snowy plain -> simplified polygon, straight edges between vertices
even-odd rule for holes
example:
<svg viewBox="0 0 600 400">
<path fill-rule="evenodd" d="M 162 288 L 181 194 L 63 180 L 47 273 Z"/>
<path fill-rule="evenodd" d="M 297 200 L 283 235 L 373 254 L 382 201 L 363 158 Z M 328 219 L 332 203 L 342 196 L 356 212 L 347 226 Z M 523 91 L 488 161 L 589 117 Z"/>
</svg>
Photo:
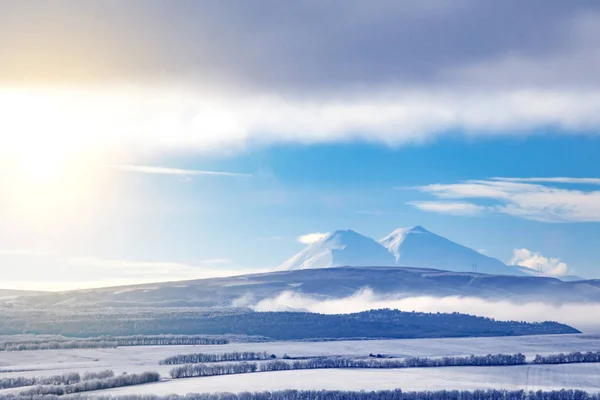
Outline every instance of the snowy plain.
<svg viewBox="0 0 600 400">
<path fill-rule="evenodd" d="M 202 352 L 265 351 L 281 357 L 285 354 L 296 356 L 340 355 L 362 357 L 378 353 L 397 357 L 420 356 L 453 356 L 477 354 L 522 352 L 531 358 L 537 354 L 600 350 L 600 336 L 587 334 L 575 335 L 553 335 L 510 337 L 423 339 L 305 342 L 232 343 L 225 345 L 197 346 L 150 346 L 107 349 L 42 350 L 0 353 L 0 378 L 19 376 L 48 376 L 69 372 L 81 373 L 111 369 L 117 374 L 128 372 L 158 371 L 165 379 L 172 366 L 159 365 L 158 361 L 171 355 Z M 159 394 L 205 392 L 277 390 L 289 388 L 302 389 L 345 389 L 368 390 L 401 388 L 405 390 L 502 388 L 509 389 L 538 389 L 577 388 L 589 391 L 600 391 L 600 364 L 572 364 L 566 365 L 512 366 L 502 367 L 457 367 L 379 370 L 366 369 L 348 370 L 335 369 L 271 372 L 173 380 L 164 380 L 158 383 L 94 392 L 93 394 L 153 393 Z"/>
<path fill-rule="evenodd" d="M 196 378 L 177 379 L 132 387 L 125 387 L 94 392 L 94 395 L 154 394 L 159 395 L 197 393 L 276 391 L 288 389 L 309 390 L 329 389 L 334 390 L 390 390 L 400 388 L 405 391 L 436 390 L 467 390 L 482 389 L 541 390 L 578 389 L 590 392 L 600 392 L 600 364 L 571 364 L 569 365 L 552 365 L 489 367 L 449 367 L 376 370 L 370 369 L 338 369 L 282 371 Z"/>
</svg>

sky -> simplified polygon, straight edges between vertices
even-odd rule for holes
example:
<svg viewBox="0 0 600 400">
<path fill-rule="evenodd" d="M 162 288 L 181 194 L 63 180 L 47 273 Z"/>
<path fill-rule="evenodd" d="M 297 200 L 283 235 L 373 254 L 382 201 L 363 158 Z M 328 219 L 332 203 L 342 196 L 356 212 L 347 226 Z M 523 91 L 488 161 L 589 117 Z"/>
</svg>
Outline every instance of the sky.
<svg viewBox="0 0 600 400">
<path fill-rule="evenodd" d="M 87 2 L 73 0 L 36 2 L 0 0 L 0 288 L 58 290 L 231 275 L 271 270 L 325 232 L 349 228 L 379 240 L 398 227 L 418 225 L 502 261 L 541 270 L 551 277 L 572 274 L 600 279 L 600 81 L 597 72 L 600 68 L 600 6 L 599 2 L 455 0 L 407 1 L 230 1 L 146 0 Z"/>
</svg>

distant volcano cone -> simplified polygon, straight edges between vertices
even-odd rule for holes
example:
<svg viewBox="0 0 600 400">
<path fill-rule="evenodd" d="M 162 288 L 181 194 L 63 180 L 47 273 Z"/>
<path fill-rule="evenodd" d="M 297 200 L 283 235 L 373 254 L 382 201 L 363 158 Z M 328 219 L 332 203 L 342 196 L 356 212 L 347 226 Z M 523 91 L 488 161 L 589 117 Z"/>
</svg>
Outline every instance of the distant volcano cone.
<svg viewBox="0 0 600 400">
<path fill-rule="evenodd" d="M 380 240 L 381 244 L 387 248 L 394 257 L 398 266 L 433 268 L 461 272 L 477 272 L 491 274 L 518 275 L 526 275 L 517 269 L 508 267 L 498 259 L 492 258 L 433 233 L 420 226 L 409 228 L 399 228 Z"/>
<path fill-rule="evenodd" d="M 395 261 L 393 255 L 384 247 L 376 241 L 370 238 L 351 230 L 339 230 L 331 233 L 316 242 L 311 244 L 306 248 L 276 268 L 275 271 L 285 271 L 303 269 L 326 268 L 344 266 L 395 266 Z"/>
<path fill-rule="evenodd" d="M 458 272 L 477 272 L 489 274 L 514 275 L 527 275 L 518 268 L 509 267 L 499 260 L 485 255 L 435 234 L 420 226 L 397 229 L 378 242 L 368 237 L 351 230 L 340 230 L 332 232 L 316 242 L 311 244 L 303 250 L 276 268 L 275 271 L 287 271 L 304 269 L 329 268 L 345 266 L 362 267 L 389 267 L 398 266 L 439 269 Z"/>
</svg>

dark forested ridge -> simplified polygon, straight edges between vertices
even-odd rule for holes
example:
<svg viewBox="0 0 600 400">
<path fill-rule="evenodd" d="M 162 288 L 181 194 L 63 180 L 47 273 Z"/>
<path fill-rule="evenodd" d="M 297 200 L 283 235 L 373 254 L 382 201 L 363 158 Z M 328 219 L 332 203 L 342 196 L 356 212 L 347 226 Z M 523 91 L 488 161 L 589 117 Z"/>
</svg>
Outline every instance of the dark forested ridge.
<svg viewBox="0 0 600 400">
<path fill-rule="evenodd" d="M 10 314 L 0 320 L 0 334 L 57 334 L 79 337 L 88 337 L 108 335 L 123 336 L 135 334 L 148 335 L 170 334 L 179 335 L 193 334 L 204 335 L 253 335 L 280 340 L 363 338 L 416 338 L 524 335 L 578 333 L 575 328 L 554 322 L 532 323 L 513 321 L 497 321 L 493 319 L 456 313 L 432 313 L 406 312 L 388 309 L 374 310 L 351 314 L 329 315 L 300 312 L 201 312 L 188 309 L 170 309 L 166 312 L 157 309 L 137 314 L 133 309 L 127 313 L 113 312 L 68 312 L 62 313 L 44 312 Z"/>
</svg>

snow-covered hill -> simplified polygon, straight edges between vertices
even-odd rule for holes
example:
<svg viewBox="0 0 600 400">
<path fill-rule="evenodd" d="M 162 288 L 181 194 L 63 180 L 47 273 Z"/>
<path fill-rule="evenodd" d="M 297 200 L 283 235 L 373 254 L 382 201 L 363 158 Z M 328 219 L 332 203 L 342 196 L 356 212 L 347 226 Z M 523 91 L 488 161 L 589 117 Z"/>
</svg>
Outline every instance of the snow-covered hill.
<svg viewBox="0 0 600 400">
<path fill-rule="evenodd" d="M 392 253 L 398 266 L 410 266 L 426 268 L 436 268 L 459 272 L 478 272 L 490 274 L 517 275 L 527 275 L 518 269 L 509 267 L 499 260 L 488 256 L 433 233 L 420 226 L 408 228 L 399 228 L 380 240 L 380 243 Z"/>
<path fill-rule="evenodd" d="M 55 307 L 60 310 L 76 308 L 103 307 L 154 307 L 204 307 L 208 308 L 243 307 L 267 299 L 274 299 L 286 292 L 299 292 L 317 299 L 338 299 L 350 297 L 367 287 L 379 296 L 392 296 L 397 299 L 419 296 L 440 297 L 466 297 L 493 300 L 509 300 L 517 304 L 530 302 L 559 305 L 566 303 L 600 303 L 600 280 L 565 282 L 555 278 L 526 276 L 491 275 L 468 272 L 451 272 L 424 268 L 382 267 L 339 267 L 319 269 L 304 269 L 219 278 L 171 282 L 48 293 L 42 295 L 21 297 L 16 302 L 12 300 L 13 306 L 28 309 Z M 4 305 L 0 299 L 0 311 Z"/>
<path fill-rule="evenodd" d="M 331 233 L 316 242 L 311 244 L 306 248 L 276 268 L 275 271 L 289 271 L 301 269 L 307 269 L 324 268 L 346 266 L 395 266 L 395 259 L 389 251 L 374 240 L 351 230 L 339 230 Z"/>
<path fill-rule="evenodd" d="M 20 296 L 31 296 L 41 294 L 45 293 L 44 292 L 40 291 L 30 291 L 22 290 L 4 289 L 0 289 L 0 299 L 7 299 Z"/>
<path fill-rule="evenodd" d="M 302 269 L 327 268 L 346 266 L 358 267 L 363 266 L 398 266 L 441 269 L 460 272 L 478 272 L 492 274 L 515 275 L 522 276 L 526 274 L 516 268 L 512 268 L 507 266 L 499 260 L 492 258 L 435 234 L 420 226 L 408 228 L 399 228 L 378 242 L 370 238 L 350 230 L 332 232 L 320 240 L 312 244 L 277 267 L 274 271 L 288 271 Z"/>
<path fill-rule="evenodd" d="M 583 281 L 587 279 L 577 275 L 570 274 L 566 275 L 556 276 L 546 275 L 541 272 L 531 268 L 525 266 L 517 265 L 508 265 L 509 268 L 519 270 L 523 275 L 530 276 L 539 276 L 554 277 L 563 281 L 568 282 L 579 281 Z"/>
</svg>

